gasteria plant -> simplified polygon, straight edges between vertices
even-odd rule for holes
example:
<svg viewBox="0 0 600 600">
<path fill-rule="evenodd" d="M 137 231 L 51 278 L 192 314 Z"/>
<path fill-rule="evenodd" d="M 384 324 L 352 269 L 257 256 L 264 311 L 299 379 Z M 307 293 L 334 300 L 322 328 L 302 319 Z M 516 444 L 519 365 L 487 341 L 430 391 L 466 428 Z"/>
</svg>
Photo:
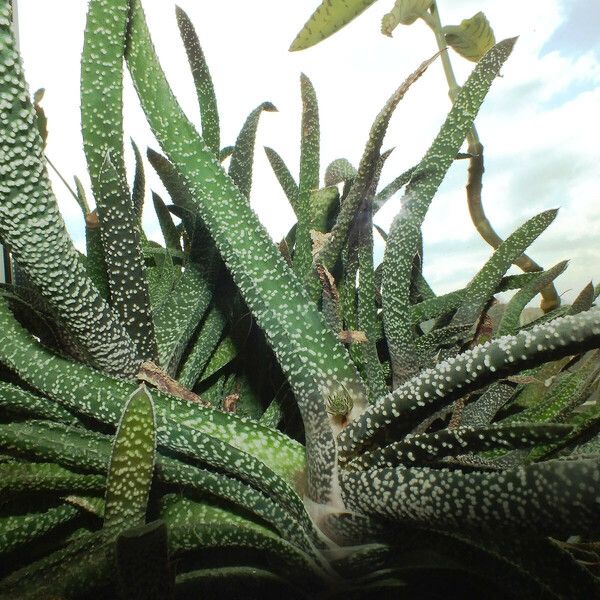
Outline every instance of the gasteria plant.
<svg viewBox="0 0 600 600">
<path fill-rule="evenodd" d="M 484 55 L 457 96 L 449 116 L 422 161 L 379 190 L 379 175 L 389 152 L 381 152 L 387 125 L 399 101 L 432 61 L 426 61 L 395 91 L 376 117 L 358 169 L 342 158 L 328 165 L 321 188 L 317 97 L 309 79 L 301 77 L 303 105 L 299 178 L 297 182 L 277 152 L 267 148 L 268 158 L 297 216 L 297 224 L 280 244 L 274 244 L 249 206 L 254 140 L 260 114 L 274 107 L 265 102 L 249 114 L 233 147 L 222 148 L 215 94 L 200 43 L 184 11 L 176 12 L 198 94 L 203 130 L 198 133 L 176 102 L 155 54 L 139 0 L 91 0 L 82 61 L 81 99 L 84 145 L 96 208 L 92 211 L 77 188 L 86 220 L 87 253 L 78 254 L 67 234 L 48 181 L 38 120 L 42 109 L 30 101 L 12 34 L 9 1 L 0 2 L 1 151 L 0 236 L 18 266 L 19 284 L 5 285 L 0 296 L 0 507 L 1 598 L 183 598 L 200 596 L 262 597 L 284 592 L 292 597 L 375 596 L 389 590 L 412 597 L 446 597 L 449 584 L 464 598 L 484 592 L 491 597 L 600 598 L 600 585 L 589 564 L 598 557 L 599 413 L 596 402 L 600 314 L 592 305 L 598 291 L 588 286 L 575 303 L 522 328 L 519 318 L 528 302 L 566 268 L 563 263 L 545 272 L 505 277 L 508 268 L 554 219 L 555 210 L 536 215 L 505 240 L 466 288 L 437 297 L 424 279 L 420 257 L 421 225 L 437 189 L 460 148 L 491 84 L 510 53 L 515 40 L 503 40 Z M 134 186 L 129 191 L 123 158 L 122 85 L 125 61 L 147 118 L 164 154 L 149 149 L 148 158 L 170 194 L 172 205 L 152 194 L 165 242 L 164 247 L 147 240 L 141 227 L 144 186 L 143 160 L 137 148 Z M 372 214 L 404 186 L 403 205 L 390 230 L 383 265 L 374 268 Z M 499 322 L 491 326 L 487 311 L 496 291 L 518 289 Z"/>
</svg>

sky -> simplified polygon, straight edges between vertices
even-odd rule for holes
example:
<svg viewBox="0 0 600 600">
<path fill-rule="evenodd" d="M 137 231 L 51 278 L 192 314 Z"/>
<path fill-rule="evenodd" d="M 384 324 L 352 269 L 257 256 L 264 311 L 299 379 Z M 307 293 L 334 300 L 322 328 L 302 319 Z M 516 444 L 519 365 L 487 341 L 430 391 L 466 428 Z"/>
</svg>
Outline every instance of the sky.
<svg viewBox="0 0 600 600">
<path fill-rule="evenodd" d="M 483 200 L 488 217 L 500 235 L 507 236 L 532 215 L 550 208 L 560 208 L 557 219 L 528 252 L 545 267 L 570 258 L 569 269 L 556 282 L 568 302 L 591 280 L 600 283 L 600 146 L 598 142 L 600 101 L 600 4 L 597 0 L 550 0 L 527 2 L 520 0 L 437 0 L 443 24 L 453 25 L 482 9 L 490 21 L 497 40 L 518 35 L 519 42 L 494 85 L 476 121 L 486 158 Z M 316 86 L 321 123 L 321 177 L 330 161 L 343 156 L 357 166 L 371 123 L 393 90 L 424 60 L 436 52 L 434 37 L 423 22 L 397 28 L 392 39 L 379 34 L 381 17 L 393 7 L 393 0 L 380 0 L 338 34 L 311 49 L 290 54 L 287 47 L 318 4 L 318 0 L 286 0 L 178 0 L 195 25 L 213 76 L 221 115 L 222 145 L 233 143 L 248 113 L 263 101 L 272 101 L 279 111 L 261 116 L 255 158 L 251 204 L 274 239 L 279 240 L 294 222 L 293 214 L 270 168 L 261 147 L 270 146 L 277 150 L 297 177 L 299 156 L 300 110 L 299 76 L 304 72 Z M 79 65 L 87 5 L 84 0 L 18 0 L 21 49 L 30 90 L 45 87 L 44 107 L 49 120 L 48 156 L 68 180 L 77 174 L 89 189 L 81 141 L 79 107 Z M 466 161 L 456 161 L 434 200 L 424 226 L 426 276 L 438 294 L 466 285 L 492 252 L 471 225 L 465 198 Z M 450 108 L 442 69 L 439 61 L 414 85 L 395 112 L 383 148 L 395 148 L 382 173 L 382 186 L 422 158 Z M 199 116 L 194 87 L 179 36 L 171 0 L 142 0 L 157 52 L 173 88 L 187 114 L 199 127 Z M 158 147 L 146 124 L 127 74 L 125 86 L 125 139 L 134 138 L 140 147 Z M 53 187 L 76 246 L 84 247 L 83 219 L 76 203 L 54 175 Z M 398 194 L 378 214 L 375 221 L 386 230 L 401 204 Z M 474 65 L 453 53 L 451 58 L 459 81 L 464 81 Z M 156 240 L 160 235 L 148 201 L 144 224 Z M 151 188 L 161 193 L 163 189 L 147 164 Z M 375 251 L 380 258 L 384 247 L 380 240 Z"/>
</svg>

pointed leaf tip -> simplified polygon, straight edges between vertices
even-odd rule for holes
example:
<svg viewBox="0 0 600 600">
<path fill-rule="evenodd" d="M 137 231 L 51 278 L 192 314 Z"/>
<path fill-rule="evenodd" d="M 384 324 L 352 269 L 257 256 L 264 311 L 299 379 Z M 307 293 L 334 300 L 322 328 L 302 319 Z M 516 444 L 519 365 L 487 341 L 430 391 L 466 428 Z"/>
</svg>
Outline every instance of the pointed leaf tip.
<svg viewBox="0 0 600 600">
<path fill-rule="evenodd" d="M 376 0 L 324 0 L 307 21 L 292 43 L 289 49 L 290 52 L 306 49 L 316 44 L 337 32 L 368 8 Z"/>
</svg>

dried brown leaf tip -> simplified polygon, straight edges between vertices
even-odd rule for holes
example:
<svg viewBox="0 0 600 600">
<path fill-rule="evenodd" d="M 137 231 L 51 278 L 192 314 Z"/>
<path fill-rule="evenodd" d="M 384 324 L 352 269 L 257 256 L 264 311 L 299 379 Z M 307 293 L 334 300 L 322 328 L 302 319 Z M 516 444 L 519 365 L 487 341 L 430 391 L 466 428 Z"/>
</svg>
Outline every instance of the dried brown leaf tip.
<svg viewBox="0 0 600 600">
<path fill-rule="evenodd" d="M 85 219 L 86 227 L 89 229 L 95 229 L 99 227 L 100 225 L 98 215 L 96 210 L 93 210 L 93 211 L 87 214 L 86 213 Z"/>
<path fill-rule="evenodd" d="M 334 277 L 325 266 L 319 264 L 316 266 L 316 270 L 322 285 L 324 295 L 334 301 L 336 304 L 339 303 L 339 294 L 336 287 Z"/>
<path fill-rule="evenodd" d="M 240 393 L 234 393 L 226 396 L 223 400 L 223 411 L 230 413 L 235 413 L 236 411 L 237 404 L 240 398 Z"/>
<path fill-rule="evenodd" d="M 312 242 L 312 253 L 313 259 L 320 254 L 321 251 L 327 242 L 327 241 L 331 235 L 331 232 L 324 233 L 316 230 L 310 230 L 310 234 Z"/>
<path fill-rule="evenodd" d="M 152 385 L 161 391 L 178 397 L 184 400 L 202 405 L 206 407 L 212 407 L 212 405 L 204 400 L 199 396 L 191 391 L 169 376 L 159 367 L 150 361 L 146 361 L 141 364 L 137 377 L 138 380 L 144 381 Z"/>
<path fill-rule="evenodd" d="M 338 338 L 342 343 L 347 344 L 362 344 L 368 341 L 366 334 L 362 331 L 350 330 L 343 330 L 338 333 Z"/>
</svg>

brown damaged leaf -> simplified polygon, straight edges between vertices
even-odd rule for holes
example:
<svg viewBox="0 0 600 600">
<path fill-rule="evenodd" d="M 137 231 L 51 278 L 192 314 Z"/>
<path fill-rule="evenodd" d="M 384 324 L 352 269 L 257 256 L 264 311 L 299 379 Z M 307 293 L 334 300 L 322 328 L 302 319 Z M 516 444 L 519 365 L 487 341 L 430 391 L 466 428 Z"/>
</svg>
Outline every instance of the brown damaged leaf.
<svg viewBox="0 0 600 600">
<path fill-rule="evenodd" d="M 190 402 L 196 403 L 208 408 L 212 408 L 211 404 L 205 401 L 199 396 L 191 391 L 169 376 L 158 366 L 152 362 L 146 361 L 141 364 L 140 369 L 137 375 L 137 379 L 149 383 L 161 391 L 168 393 Z"/>
<path fill-rule="evenodd" d="M 366 334 L 362 331 L 350 330 L 345 330 L 338 333 L 338 338 L 342 343 L 347 344 L 362 344 L 368 341 Z"/>
</svg>

